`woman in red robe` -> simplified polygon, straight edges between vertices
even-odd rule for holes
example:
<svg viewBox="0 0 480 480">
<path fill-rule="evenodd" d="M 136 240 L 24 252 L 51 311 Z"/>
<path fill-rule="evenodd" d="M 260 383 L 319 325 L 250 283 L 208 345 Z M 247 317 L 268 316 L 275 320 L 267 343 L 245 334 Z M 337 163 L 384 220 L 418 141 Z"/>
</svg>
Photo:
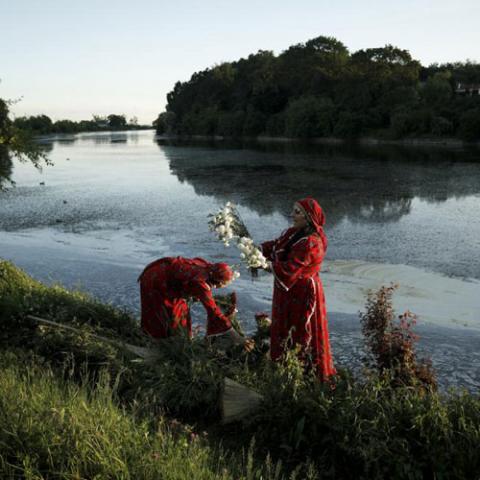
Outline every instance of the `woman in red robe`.
<svg viewBox="0 0 480 480">
<path fill-rule="evenodd" d="M 200 300 L 207 312 L 207 337 L 223 337 L 229 340 L 233 344 L 245 344 L 245 339 L 234 330 L 228 316 L 224 315 L 216 304 L 212 294 L 212 287 L 222 288 L 231 282 L 233 278 L 233 273 L 230 267 L 224 263 L 212 263 L 200 258 L 166 257 L 158 260 L 148 265 L 139 277 L 141 298 L 141 327 L 146 333 L 155 338 L 165 338 L 178 333 L 185 332 L 190 338 L 192 334 L 190 310 L 187 302 L 189 298 Z"/>
<path fill-rule="evenodd" d="M 293 227 L 289 228 L 276 240 L 262 243 L 263 254 L 271 263 L 271 270 L 274 276 L 274 287 L 272 309 L 271 342 L 271 360 L 278 360 L 287 348 L 299 346 L 301 358 L 312 365 L 320 379 L 325 380 L 336 373 L 333 363 L 329 339 L 324 292 L 319 275 L 321 264 L 327 248 L 327 239 L 323 229 L 325 217 L 321 208 L 317 201 L 310 197 L 295 202 L 293 212 Z"/>
</svg>

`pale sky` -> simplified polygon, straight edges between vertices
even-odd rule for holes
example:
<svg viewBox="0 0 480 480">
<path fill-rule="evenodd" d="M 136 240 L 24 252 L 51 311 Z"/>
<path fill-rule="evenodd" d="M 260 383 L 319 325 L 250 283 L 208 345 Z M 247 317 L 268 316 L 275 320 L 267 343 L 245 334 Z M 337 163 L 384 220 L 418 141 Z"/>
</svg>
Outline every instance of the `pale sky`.
<svg viewBox="0 0 480 480">
<path fill-rule="evenodd" d="M 93 114 L 105 115 L 114 113 L 137 116 L 142 123 L 151 123 L 165 107 L 167 94 L 178 80 L 185 81 L 195 72 L 225 61 L 234 61 L 260 50 L 273 50 L 276 55 L 294 44 L 301 43 L 320 35 L 334 36 L 352 51 L 391 44 L 407 50 L 425 65 L 435 62 L 480 60 L 480 0 L 404 0 L 399 2 L 340 0 L 244 0 L 232 2 L 216 0 L 136 0 L 0 0 L 0 99 L 23 99 L 10 109 L 17 116 L 45 113 L 55 120 L 66 118 L 75 120 L 90 119 Z"/>
</svg>

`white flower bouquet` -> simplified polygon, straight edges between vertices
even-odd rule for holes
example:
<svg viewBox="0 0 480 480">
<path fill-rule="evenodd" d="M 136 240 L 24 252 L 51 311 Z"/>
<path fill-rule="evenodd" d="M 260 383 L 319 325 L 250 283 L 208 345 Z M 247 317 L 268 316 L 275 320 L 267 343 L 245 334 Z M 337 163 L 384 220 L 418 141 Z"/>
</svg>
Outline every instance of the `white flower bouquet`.
<svg viewBox="0 0 480 480">
<path fill-rule="evenodd" d="M 251 238 L 247 229 L 238 211 L 233 203 L 227 201 L 226 205 L 215 214 L 210 215 L 211 219 L 209 223 L 210 230 L 215 232 L 218 238 L 223 242 L 225 246 L 229 246 L 231 241 L 235 242 L 240 252 L 240 256 L 246 265 L 251 271 L 253 275 L 258 268 L 267 268 L 267 261 L 260 249 L 256 246 Z"/>
</svg>

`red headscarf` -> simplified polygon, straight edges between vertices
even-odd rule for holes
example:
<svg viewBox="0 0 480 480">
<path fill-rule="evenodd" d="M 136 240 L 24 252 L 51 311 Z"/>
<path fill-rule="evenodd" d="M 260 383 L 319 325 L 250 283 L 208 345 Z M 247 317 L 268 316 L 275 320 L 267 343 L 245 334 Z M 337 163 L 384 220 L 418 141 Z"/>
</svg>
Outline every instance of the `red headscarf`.
<svg viewBox="0 0 480 480">
<path fill-rule="evenodd" d="M 323 227 L 325 224 L 325 216 L 323 211 L 320 205 L 314 198 L 310 197 L 305 198 L 297 201 L 296 203 L 301 206 L 306 216 L 309 223 L 315 231 L 321 238 L 325 250 L 327 249 L 328 241 L 325 233 Z"/>
<path fill-rule="evenodd" d="M 216 263 L 212 264 L 209 270 L 211 280 L 216 284 L 228 282 L 232 280 L 234 275 L 232 270 L 228 264 L 221 262 L 223 263 Z"/>
</svg>

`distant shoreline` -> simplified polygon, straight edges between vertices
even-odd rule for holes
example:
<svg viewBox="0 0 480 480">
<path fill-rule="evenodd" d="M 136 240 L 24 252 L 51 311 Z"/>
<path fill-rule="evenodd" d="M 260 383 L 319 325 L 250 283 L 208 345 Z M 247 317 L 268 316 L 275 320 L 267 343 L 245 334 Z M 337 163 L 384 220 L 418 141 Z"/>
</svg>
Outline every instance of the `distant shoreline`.
<svg viewBox="0 0 480 480">
<path fill-rule="evenodd" d="M 34 138 L 38 140 L 44 140 L 52 138 L 59 136 L 72 136 L 80 134 L 91 133 L 128 133 L 137 131 L 141 131 L 154 130 L 154 128 L 147 126 L 142 126 L 144 127 L 134 128 L 111 129 L 107 130 L 89 130 L 74 132 L 54 132 L 35 135 Z"/>
</svg>

